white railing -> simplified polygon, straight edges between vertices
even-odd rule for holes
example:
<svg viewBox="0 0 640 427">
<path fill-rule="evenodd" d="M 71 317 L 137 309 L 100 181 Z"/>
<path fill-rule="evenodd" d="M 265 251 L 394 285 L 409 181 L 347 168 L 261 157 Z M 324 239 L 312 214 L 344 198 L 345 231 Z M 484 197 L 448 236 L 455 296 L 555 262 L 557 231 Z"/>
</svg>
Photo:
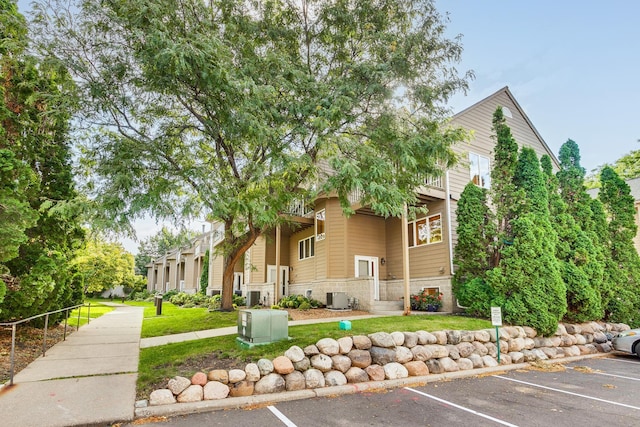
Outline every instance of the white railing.
<svg viewBox="0 0 640 427">
<path fill-rule="evenodd" d="M 443 188 L 442 181 L 442 177 L 440 176 L 438 177 L 428 177 L 425 179 L 425 183 L 427 186 L 439 188 Z"/>
<path fill-rule="evenodd" d="M 296 199 L 291 202 L 285 213 L 293 216 L 306 217 L 312 217 L 313 215 L 314 209 L 308 205 L 304 199 Z"/>
</svg>

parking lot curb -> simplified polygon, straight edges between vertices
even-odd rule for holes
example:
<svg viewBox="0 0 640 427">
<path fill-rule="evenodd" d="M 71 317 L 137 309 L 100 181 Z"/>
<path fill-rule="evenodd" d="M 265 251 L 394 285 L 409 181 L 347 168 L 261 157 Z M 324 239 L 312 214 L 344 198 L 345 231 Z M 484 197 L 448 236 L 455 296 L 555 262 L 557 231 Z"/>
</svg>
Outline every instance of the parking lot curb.
<svg viewBox="0 0 640 427">
<path fill-rule="evenodd" d="M 135 409 L 135 418 L 158 417 L 163 416 L 167 417 L 229 409 L 239 409 L 266 406 L 275 403 L 321 397 L 334 397 L 370 391 L 382 390 L 416 386 L 442 381 L 490 375 L 508 371 L 531 368 L 531 363 L 520 363 L 507 365 L 444 373 L 398 379 L 348 384 L 346 385 L 259 395 L 254 395 L 243 397 L 235 397 L 218 400 L 214 400 L 153 406 Z M 568 363 L 585 359 L 600 357 L 612 357 L 607 353 L 594 354 L 541 361 L 543 364 Z"/>
</svg>

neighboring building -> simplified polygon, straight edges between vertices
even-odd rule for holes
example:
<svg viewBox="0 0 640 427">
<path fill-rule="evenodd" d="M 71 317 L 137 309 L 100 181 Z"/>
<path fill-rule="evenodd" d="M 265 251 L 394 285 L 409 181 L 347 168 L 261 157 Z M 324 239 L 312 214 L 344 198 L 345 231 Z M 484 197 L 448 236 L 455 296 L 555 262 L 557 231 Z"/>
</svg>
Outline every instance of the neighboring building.
<svg viewBox="0 0 640 427">
<path fill-rule="evenodd" d="M 236 269 L 234 289 L 243 292 L 259 292 L 260 301 L 266 305 L 274 304 L 282 295 L 301 294 L 326 302 L 330 292 L 345 292 L 350 300 L 357 299 L 360 308 L 375 311 L 402 309 L 404 296 L 402 232 L 402 219 L 380 217 L 366 206 L 361 206 L 354 200 L 355 215 L 346 218 L 336 196 L 325 195 L 318 198 L 311 209 L 301 204 L 293 207 L 289 213 L 295 226 L 281 228 L 259 238 Z M 443 311 L 455 311 L 456 303 L 451 290 L 453 247 L 456 241 L 456 226 L 455 213 L 458 199 L 465 186 L 471 181 L 488 189 L 495 142 L 492 129 L 492 116 L 498 106 L 502 106 L 507 123 L 519 145 L 533 148 L 540 156 L 548 153 L 558 167 L 556 159 L 509 90 L 505 87 L 454 116 L 451 124 L 473 131 L 471 141 L 457 144 L 454 149 L 460 155 L 461 163 L 438 179 L 429 179 L 417 192 L 419 201 L 428 208 L 427 214 L 407 224 L 409 236 L 409 273 L 411 294 L 426 288 L 444 293 Z M 164 292 L 177 287 L 182 279 L 186 291 L 197 290 L 202 266 L 193 249 L 171 252 L 149 265 L 149 288 Z M 208 292 L 219 291 L 222 286 L 222 259 L 211 255 Z M 197 248 L 208 247 L 211 252 L 221 240 L 222 230 L 215 229 L 197 238 L 193 246 Z"/>
</svg>

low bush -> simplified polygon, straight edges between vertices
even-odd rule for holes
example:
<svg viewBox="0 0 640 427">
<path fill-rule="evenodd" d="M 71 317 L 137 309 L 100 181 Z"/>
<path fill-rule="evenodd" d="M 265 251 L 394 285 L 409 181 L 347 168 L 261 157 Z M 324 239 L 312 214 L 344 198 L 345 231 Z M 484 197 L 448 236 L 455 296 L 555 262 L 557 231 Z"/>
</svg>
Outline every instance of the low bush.
<svg viewBox="0 0 640 427">
<path fill-rule="evenodd" d="M 306 309 L 314 308 L 318 308 L 322 306 L 321 302 L 317 300 L 307 298 L 302 295 L 290 295 L 282 298 L 278 303 L 280 308 L 301 308 L 301 304 L 305 304 Z"/>
</svg>

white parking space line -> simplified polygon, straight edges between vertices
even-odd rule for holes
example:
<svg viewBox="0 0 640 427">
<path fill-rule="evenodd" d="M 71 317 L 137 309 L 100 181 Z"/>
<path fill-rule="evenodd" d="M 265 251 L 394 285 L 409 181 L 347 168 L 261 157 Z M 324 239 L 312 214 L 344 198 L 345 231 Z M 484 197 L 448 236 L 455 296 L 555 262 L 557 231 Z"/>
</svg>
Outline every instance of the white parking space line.
<svg viewBox="0 0 640 427">
<path fill-rule="evenodd" d="M 587 374 L 594 374 L 613 377 L 617 378 L 630 380 L 635 381 L 640 381 L 640 378 L 635 377 L 631 377 L 619 375 L 600 372 L 594 370 L 594 371 L 587 372 Z M 578 372 L 583 372 L 578 368 L 577 370 L 576 367 L 567 367 L 569 368 L 577 371 Z"/>
<path fill-rule="evenodd" d="M 290 420 L 276 408 L 273 406 L 268 406 L 267 408 L 281 421 L 288 427 L 297 427 L 297 425 Z"/>
<path fill-rule="evenodd" d="M 636 361 L 632 361 L 618 358 L 609 357 L 605 357 L 607 358 L 602 358 L 598 360 L 604 360 L 609 361 L 626 363 L 631 364 L 635 364 L 637 367 L 639 364 L 640 363 Z"/>
<path fill-rule="evenodd" d="M 518 427 L 518 426 L 499 419 L 493 417 L 479 412 L 472 409 L 461 406 L 456 404 L 428 394 L 408 387 L 405 387 L 406 390 L 411 391 L 418 394 L 456 408 L 473 414 L 481 417 L 495 422 L 502 425 L 513 427 Z"/>
<path fill-rule="evenodd" d="M 527 382 L 510 378 L 505 377 L 498 375 L 496 375 L 491 378 L 497 378 L 531 386 L 557 392 L 571 395 L 584 398 L 602 402 L 605 403 L 637 410 L 640 410 L 640 407 L 625 404 L 613 401 L 598 398 L 586 395 L 571 392 L 564 390 L 554 388 Z"/>
</svg>

